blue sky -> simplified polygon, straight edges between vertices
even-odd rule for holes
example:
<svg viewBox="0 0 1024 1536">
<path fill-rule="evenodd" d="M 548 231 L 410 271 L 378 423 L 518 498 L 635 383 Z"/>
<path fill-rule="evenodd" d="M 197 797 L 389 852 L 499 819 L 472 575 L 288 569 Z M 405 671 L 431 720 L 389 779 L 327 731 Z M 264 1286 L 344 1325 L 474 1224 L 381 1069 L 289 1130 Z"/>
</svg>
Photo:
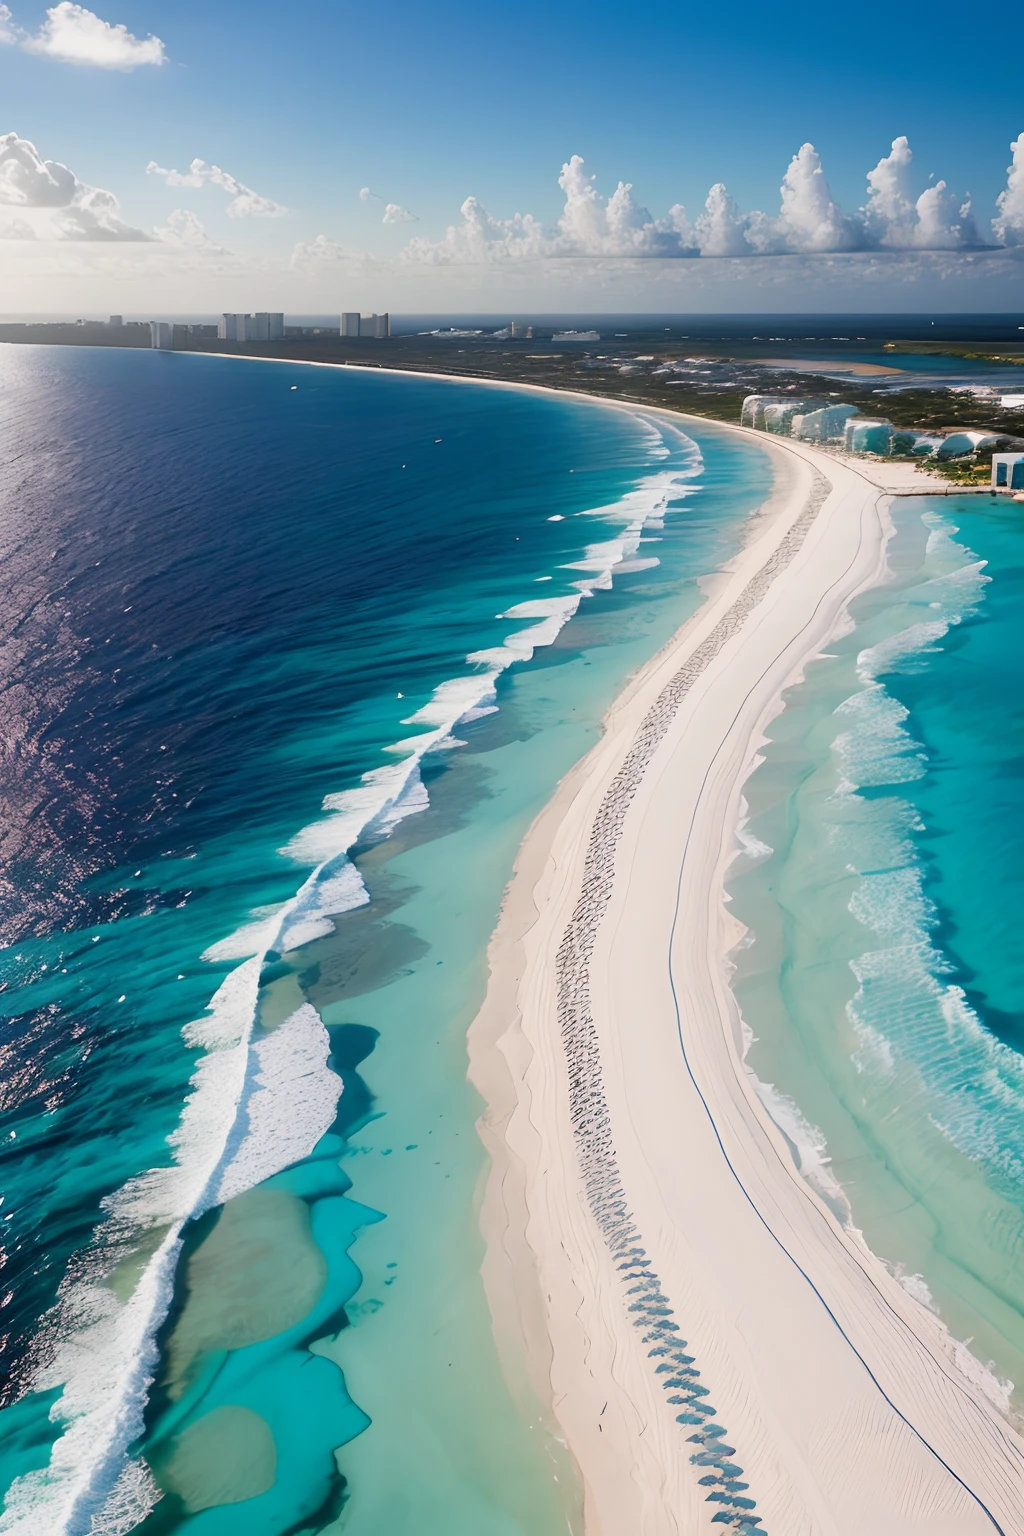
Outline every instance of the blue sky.
<svg viewBox="0 0 1024 1536">
<path fill-rule="evenodd" d="M 967 39 L 963 9 L 939 4 L 778 7 L 735 0 L 727 6 L 611 3 L 413 4 L 408 0 L 344 3 L 96 0 L 97 9 L 11 0 L 0 11 L 0 134 L 14 134 L 74 173 L 65 201 L 21 157 L 6 181 L 0 165 L 0 267 L 6 312 L 108 307 L 206 310 L 260 304 L 318 310 L 374 303 L 400 308 L 1019 308 L 1024 266 L 1024 143 L 1020 152 L 1020 187 L 994 233 L 1013 142 L 1024 132 L 1024 93 L 998 52 L 1019 26 L 1008 4 L 987 9 L 979 41 Z M 865 221 L 866 177 L 901 135 L 910 140 L 872 206 Z M 794 154 L 810 142 L 821 161 L 804 159 L 792 184 L 790 214 L 780 222 L 780 185 Z M 584 158 L 568 223 L 558 173 L 573 154 Z M 602 213 L 619 180 L 633 184 L 628 202 Z M 704 210 L 710 186 L 719 182 L 735 201 Z M 942 179 L 947 187 L 924 207 L 915 199 Z M 533 216 L 527 231 L 506 224 L 516 212 Z M 227 174 L 190 173 L 194 158 Z M 467 229 L 460 207 L 475 197 Z"/>
</svg>

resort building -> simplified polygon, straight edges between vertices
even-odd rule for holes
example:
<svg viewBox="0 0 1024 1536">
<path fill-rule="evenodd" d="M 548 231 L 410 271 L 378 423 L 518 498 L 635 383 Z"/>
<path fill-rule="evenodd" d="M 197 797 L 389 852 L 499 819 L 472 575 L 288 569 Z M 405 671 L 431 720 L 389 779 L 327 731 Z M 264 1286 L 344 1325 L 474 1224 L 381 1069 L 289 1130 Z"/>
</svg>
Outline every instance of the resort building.
<svg viewBox="0 0 1024 1536">
<path fill-rule="evenodd" d="M 171 324 L 164 321 L 150 321 L 151 348 L 166 350 L 171 350 L 173 345 Z"/>
<path fill-rule="evenodd" d="M 844 434 L 844 448 L 849 452 L 873 454 L 887 456 L 892 454 L 895 429 L 890 421 L 861 418 L 852 418 L 846 422 Z"/>
<path fill-rule="evenodd" d="M 858 408 L 850 405 L 839 404 L 822 408 L 793 416 L 789 433 L 794 437 L 804 441 L 821 443 L 837 440 L 843 440 L 848 419 L 858 413 Z"/>
<path fill-rule="evenodd" d="M 741 425 L 757 430 L 770 431 L 782 435 L 788 435 L 791 421 L 795 415 L 813 411 L 828 404 L 824 399 L 796 399 L 789 396 L 751 395 L 744 399 L 741 414 Z"/>
<path fill-rule="evenodd" d="M 991 480 L 992 487 L 1015 491 L 1024 491 L 1024 452 L 994 454 L 992 459 Z"/>
<path fill-rule="evenodd" d="M 239 313 L 225 313 L 218 323 L 217 334 L 219 339 L 240 342 L 284 339 L 284 312 L 256 312 L 255 314 Z"/>
<path fill-rule="evenodd" d="M 769 402 L 765 404 L 763 414 L 763 430 L 779 435 L 791 435 L 793 420 L 822 408 L 826 402 L 822 401 L 791 400 Z"/>
<path fill-rule="evenodd" d="M 251 321 L 246 327 L 246 340 L 254 340 L 258 341 L 283 339 L 284 333 L 284 312 L 257 312 L 251 317 Z"/>
<path fill-rule="evenodd" d="M 340 333 L 341 337 L 384 339 L 390 337 L 390 317 L 388 313 L 378 314 L 362 314 L 358 312 L 343 312 L 341 316 Z"/>
<path fill-rule="evenodd" d="M 937 459 L 948 459 L 966 456 L 982 449 L 999 447 L 1001 441 L 1005 445 L 1006 440 L 997 434 L 989 433 L 979 430 L 965 429 L 947 433 L 943 438 L 936 452 Z"/>
</svg>

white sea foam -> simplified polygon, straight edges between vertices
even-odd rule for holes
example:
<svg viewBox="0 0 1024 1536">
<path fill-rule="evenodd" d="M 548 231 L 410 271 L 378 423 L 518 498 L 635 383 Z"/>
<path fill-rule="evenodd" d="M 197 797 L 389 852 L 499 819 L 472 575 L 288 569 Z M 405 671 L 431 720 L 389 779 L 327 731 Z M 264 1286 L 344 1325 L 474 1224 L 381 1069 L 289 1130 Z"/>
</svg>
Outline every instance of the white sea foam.
<svg viewBox="0 0 1024 1536">
<path fill-rule="evenodd" d="M 623 560 L 616 569 L 616 574 L 632 574 L 659 566 L 661 562 L 657 557 L 641 557 Z"/>
<path fill-rule="evenodd" d="M 741 796 L 736 832 L 736 836 L 740 852 L 753 862 L 769 857 L 775 851 L 755 835 L 749 828 L 750 817 L 749 806 L 745 798 Z M 763 756 L 758 756 L 755 760 L 754 768 L 764 761 Z"/>
<path fill-rule="evenodd" d="M 750 1079 L 767 1112 L 790 1146 L 799 1173 L 838 1213 L 844 1221 L 849 1219 L 850 1209 L 846 1195 L 831 1169 L 826 1139 L 822 1131 L 806 1119 L 793 1099 L 770 1083 L 763 1082 L 748 1068 Z"/>
<path fill-rule="evenodd" d="M 121 1536 L 141 1520 L 160 1495 L 145 1464 L 127 1457 L 127 1447 L 142 1433 L 144 1408 L 157 1365 L 156 1333 L 169 1308 L 184 1226 L 191 1219 L 309 1154 L 333 1121 L 342 1083 L 327 1067 L 328 1035 L 313 1007 L 303 1006 L 273 1032 L 261 1033 L 256 1024 L 260 973 L 268 955 L 286 953 L 331 930 L 333 918 L 369 901 L 351 852 L 388 835 L 403 818 L 425 809 L 428 803 L 419 768 L 426 753 L 452 747 L 454 727 L 493 712 L 496 680 L 506 668 L 554 641 L 585 595 L 610 586 L 614 569 L 635 553 L 645 519 L 662 517 L 704 467 L 698 447 L 681 430 L 635 418 L 646 435 L 651 462 L 669 457 L 668 436 L 686 456 L 680 468 L 654 472 L 618 503 L 583 514 L 622 525 L 620 535 L 586 549 L 587 580 L 574 584 L 580 594 L 515 605 L 505 616 L 540 621 L 507 637 L 502 645 L 467 657 L 476 672 L 440 683 L 428 702 L 402 723 L 429 728 L 393 745 L 401 760 L 369 771 L 357 787 L 325 797 L 324 816 L 298 832 L 282 852 L 312 871 L 292 899 L 276 911 L 263 912 L 205 952 L 209 960 L 243 959 L 216 991 L 204 1018 L 185 1026 L 186 1045 L 202 1050 L 172 1143 L 173 1164 L 133 1179 L 106 1203 L 107 1219 L 96 1238 L 111 1249 L 139 1228 L 167 1228 L 128 1301 L 119 1302 L 101 1278 L 66 1285 L 49 1324 L 58 1341 L 34 1383 L 39 1388 L 63 1387 L 50 1418 L 64 1426 L 46 1468 L 14 1479 L 0 1521 L 1 1536 Z"/>
<path fill-rule="evenodd" d="M 895 1276 L 901 1285 L 914 1300 L 934 1313 L 938 1312 L 931 1292 L 923 1276 L 918 1273 L 909 1273 L 900 1265 L 895 1265 L 894 1270 Z"/>
<path fill-rule="evenodd" d="M 919 813 L 899 792 L 863 797 L 858 790 L 910 783 L 926 772 L 927 755 L 911 733 L 909 714 L 878 679 L 924 665 L 939 640 L 978 606 L 988 580 L 981 562 L 952 536 L 958 531 L 947 519 L 928 513 L 927 580 L 900 597 L 929 615 L 858 655 L 858 672 L 863 686 L 835 712 L 842 728 L 833 742 L 841 784 L 831 799 L 830 838 L 857 881 L 849 909 L 871 937 L 851 967 L 859 987 L 847 1010 L 859 1043 L 854 1065 L 897 1097 L 903 1114 L 919 1114 L 965 1154 L 984 1165 L 994 1186 L 1016 1202 L 1024 1175 L 1024 1161 L 1016 1151 L 1024 1144 L 1024 1059 L 985 1029 L 962 989 L 951 981 L 952 966 L 932 940 L 938 916 L 925 891 L 925 874 L 913 833 L 922 829 Z M 754 1079 L 756 1091 L 790 1143 L 800 1170 L 828 1197 L 836 1195 L 823 1136 L 785 1095 Z M 1013 1386 L 942 1328 L 950 1352 L 961 1372 L 1007 1414 Z M 935 1313 L 935 1302 L 923 1276 L 889 1266 L 909 1297 Z"/>
<path fill-rule="evenodd" d="M 313 1146 L 334 1120 L 342 1087 L 340 1078 L 326 1068 L 331 1043 L 314 1007 L 305 1003 L 278 1027 L 249 1043 L 246 1067 L 246 1089 L 228 1146 L 229 1155 L 212 1193 L 211 1204 L 220 1204 L 309 1154 L 312 1127 L 318 1128 Z M 301 1117 L 296 1117 L 296 1107 L 301 1106 Z"/>
<path fill-rule="evenodd" d="M 904 728 L 909 712 L 878 683 L 873 683 L 862 691 L 850 696 L 835 712 L 836 718 L 850 726 L 835 739 L 834 750 L 843 764 L 844 778 L 839 790 L 908 782 L 922 777 L 926 771 L 926 756 L 921 747 Z"/>
<path fill-rule="evenodd" d="M 987 562 L 977 559 L 969 549 L 955 540 L 956 526 L 939 513 L 924 513 L 923 520 L 929 529 L 926 551 L 926 567 L 930 574 L 927 580 L 904 594 L 906 601 L 929 611 L 929 615 L 898 633 L 861 652 L 857 660 L 858 674 L 864 682 L 873 682 L 885 674 L 919 670 L 937 649 L 936 642 L 973 612 L 981 601 L 990 578 L 983 573 Z"/>
<path fill-rule="evenodd" d="M 155 1501 L 157 1491 L 143 1464 L 128 1460 L 125 1448 L 142 1434 L 145 1405 L 157 1365 L 156 1333 L 169 1308 L 185 1223 L 310 1153 L 333 1122 L 342 1081 L 327 1068 L 328 1036 L 315 1010 L 305 1004 L 273 1032 L 258 1035 L 254 1026 L 262 954 L 235 968 L 215 994 L 208 1019 L 188 1026 L 188 1041 L 208 1047 L 197 1063 L 178 1127 L 171 1139 L 176 1162 L 135 1178 L 106 1203 L 107 1218 L 96 1239 L 114 1252 L 127 1230 L 167 1228 L 129 1299 L 121 1303 L 102 1279 L 77 1281 L 64 1289 L 53 1325 L 60 1330 L 56 1349 L 33 1383 L 40 1390 L 63 1387 L 50 1417 L 66 1426 L 51 1452 L 49 1467 L 17 1477 L 8 1493 L 0 1530 L 26 1536 L 118 1533 L 131 1529 Z"/>
<path fill-rule="evenodd" d="M 950 980 L 952 965 L 932 941 L 938 915 L 925 890 L 925 871 L 912 833 L 922 829 L 916 808 L 897 794 L 864 798 L 857 790 L 909 783 L 927 771 L 927 756 L 910 731 L 908 713 L 878 679 L 878 675 L 915 667 L 935 649 L 936 641 L 978 607 L 989 579 L 973 552 L 955 540 L 956 526 L 938 514 L 928 513 L 927 580 L 901 596 L 936 615 L 859 654 L 858 671 L 866 686 L 842 704 L 836 714 L 847 727 L 833 742 L 842 773 L 832 833 L 858 882 L 849 903 L 851 913 L 870 933 L 873 941 L 851 965 L 859 987 L 847 1010 L 860 1044 L 854 1062 L 863 1073 L 905 1079 L 904 1103 L 921 1094 L 921 1112 L 967 1156 L 983 1161 L 996 1186 L 1015 1196 L 1024 1177 L 1024 1161 L 1017 1150 L 1024 1144 L 1024 1059 L 984 1027 L 961 988 Z"/>
</svg>

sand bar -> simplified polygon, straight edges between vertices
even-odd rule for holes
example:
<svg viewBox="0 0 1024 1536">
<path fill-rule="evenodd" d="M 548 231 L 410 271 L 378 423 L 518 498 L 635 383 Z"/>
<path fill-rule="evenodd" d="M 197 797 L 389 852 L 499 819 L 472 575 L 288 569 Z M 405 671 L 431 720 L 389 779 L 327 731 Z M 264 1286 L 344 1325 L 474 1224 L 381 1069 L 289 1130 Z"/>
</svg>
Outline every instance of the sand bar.
<svg viewBox="0 0 1024 1536">
<path fill-rule="evenodd" d="M 805 359 L 775 358 L 755 359 L 764 366 L 824 376 L 885 377 L 909 374 L 910 370 L 893 365 L 883 365 L 845 359 L 840 356 L 831 358 Z"/>
<path fill-rule="evenodd" d="M 889 527 L 887 492 L 910 489 L 805 445 L 756 437 L 776 464 L 776 490 L 744 550 L 713 582 L 708 602 L 630 684 L 609 713 L 603 738 L 563 783 L 526 838 L 491 949 L 489 994 L 470 1035 L 471 1072 L 489 1105 L 480 1127 L 494 1162 L 481 1217 L 489 1250 L 484 1274 L 512 1386 L 529 1377 L 577 1461 L 584 1485 L 586 1536 L 659 1536 L 738 1528 L 796 1536 L 969 1536 L 976 1532 L 1024 1533 L 1024 1442 L 999 1409 L 991 1382 L 935 1315 L 916 1302 L 800 1176 L 791 1147 L 765 1111 L 743 1062 L 742 1028 L 729 986 L 728 952 L 741 933 L 722 896 L 747 776 L 782 692 L 836 629 L 852 596 L 880 579 Z"/>
</svg>

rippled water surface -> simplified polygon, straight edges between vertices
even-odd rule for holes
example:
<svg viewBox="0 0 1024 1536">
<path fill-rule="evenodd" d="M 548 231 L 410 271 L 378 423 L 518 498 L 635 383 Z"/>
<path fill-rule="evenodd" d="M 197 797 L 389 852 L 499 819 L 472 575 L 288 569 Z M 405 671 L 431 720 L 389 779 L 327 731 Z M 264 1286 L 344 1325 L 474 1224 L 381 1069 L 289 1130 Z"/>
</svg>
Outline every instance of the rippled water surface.
<svg viewBox="0 0 1024 1536">
<path fill-rule="evenodd" d="M 773 727 L 765 762 L 748 784 L 750 853 L 736 865 L 736 911 L 750 926 L 753 942 L 737 955 L 740 1004 L 756 1039 L 749 1056 L 770 1106 L 792 1139 L 807 1174 L 922 1301 L 938 1310 L 958 1340 L 968 1340 L 987 1389 L 1004 1405 L 1024 1386 L 1024 975 L 1018 931 L 1024 884 L 1024 529 L 1019 508 L 1005 498 L 963 497 L 897 502 L 890 580 L 854 604 L 855 628 L 812 665 Z"/>
<path fill-rule="evenodd" d="M 4 1409 L 0 1412 L 0 1531 L 278 1535 L 328 1530 L 394 1536 L 534 1536 L 577 1528 L 580 1490 L 539 1404 L 505 1384 L 480 1279 L 478 1101 L 466 1084 L 465 1032 L 485 983 L 485 950 L 519 839 L 557 781 L 592 741 L 613 694 L 701 600 L 695 578 L 731 555 L 769 480 L 758 450 L 585 403 L 377 373 L 107 350 L 8 347 L 0 353 L 0 543 L 6 580 L 0 600 L 2 987 Z"/>
</svg>

